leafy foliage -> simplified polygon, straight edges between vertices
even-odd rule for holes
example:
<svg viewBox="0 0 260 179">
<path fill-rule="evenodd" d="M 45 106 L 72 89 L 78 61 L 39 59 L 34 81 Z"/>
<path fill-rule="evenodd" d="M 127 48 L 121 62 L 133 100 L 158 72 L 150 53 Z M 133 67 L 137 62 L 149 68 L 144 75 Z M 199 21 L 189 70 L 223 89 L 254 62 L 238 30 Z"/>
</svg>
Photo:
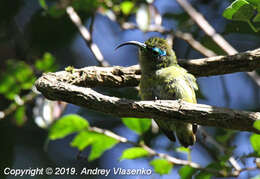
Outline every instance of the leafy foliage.
<svg viewBox="0 0 260 179">
<path fill-rule="evenodd" d="M 120 158 L 121 160 L 126 159 L 134 159 L 148 156 L 149 154 L 150 153 L 146 150 L 140 147 L 132 147 L 134 148 L 130 148 L 125 150 L 124 151 L 121 156 Z"/>
<path fill-rule="evenodd" d="M 196 169 L 192 168 L 189 166 L 183 166 L 181 169 L 180 167 L 179 174 L 181 178 L 181 179 L 185 179 L 192 178 L 193 175 L 196 171 Z"/>
<path fill-rule="evenodd" d="M 132 10 L 134 7 L 134 2 L 130 1 L 124 1 L 120 4 L 121 12 L 122 10 L 123 14 L 128 15 L 132 12 Z"/>
<path fill-rule="evenodd" d="M 169 174 L 173 167 L 173 164 L 168 161 L 164 159 L 155 159 L 151 161 L 150 164 L 151 165 L 154 167 L 155 172 L 161 175 L 168 174 Z"/>
<path fill-rule="evenodd" d="M 129 128 L 134 131 L 138 134 L 140 135 L 147 131 L 150 128 L 151 124 L 151 119 L 143 118 L 122 118 L 122 122 Z"/>
<path fill-rule="evenodd" d="M 16 110 L 13 115 L 17 126 L 21 126 L 25 123 L 26 119 L 26 107 L 23 103 L 23 95 L 29 91 L 33 86 L 36 79 L 34 68 L 30 65 L 22 61 L 15 59 L 10 59 L 6 61 L 5 70 L 0 73 L 0 94 L 10 101 L 11 105 L 9 106 L 18 106 Z M 52 71 L 56 69 L 55 63 L 55 59 L 50 53 L 46 53 L 42 58 L 36 61 L 35 68 L 41 72 L 45 72 Z"/>
<path fill-rule="evenodd" d="M 19 106 L 15 112 L 14 116 L 16 121 L 16 123 L 18 126 L 22 126 L 25 122 L 24 118 L 25 120 L 25 106 L 20 106 L 20 108 Z"/>
<path fill-rule="evenodd" d="M 73 114 L 69 115 L 67 115 L 56 121 L 51 127 L 49 133 L 49 137 L 51 140 L 60 139 L 66 137 L 66 136 L 76 132 L 78 132 L 84 129 L 87 129 L 89 125 L 87 121 L 83 118 L 77 115 Z"/>
<path fill-rule="evenodd" d="M 81 151 L 85 149 L 86 147 L 91 146 L 91 152 L 88 158 L 89 162 L 98 158 L 107 150 L 111 148 L 116 144 L 118 143 L 118 141 L 114 139 L 103 134 L 98 133 L 94 132 L 88 130 L 89 126 L 89 125 L 88 121 L 81 117 L 77 115 L 73 114 L 70 115 L 67 115 L 61 118 L 56 122 L 52 125 L 49 131 L 49 139 L 54 140 L 63 138 L 74 133 L 79 133 L 74 138 L 71 143 L 71 146 L 77 148 Z"/>
<path fill-rule="evenodd" d="M 259 157 L 260 155 L 260 135 L 258 134 L 252 134 L 250 138 L 250 141 L 254 150 L 258 155 Z M 253 125 L 256 129 L 260 130 L 260 121 L 255 121 Z"/>
<path fill-rule="evenodd" d="M 223 13 L 223 16 L 228 19 L 230 20 L 247 22 L 254 31 L 257 32 L 260 30 L 260 27 L 256 27 L 252 24 L 251 20 L 253 16 L 253 22 L 260 22 L 260 5 L 259 1 L 255 0 L 236 0 L 228 7 L 227 7 Z M 255 16 L 255 11 L 257 11 L 257 13 Z"/>
<path fill-rule="evenodd" d="M 91 145 L 91 151 L 89 156 L 88 159 L 90 161 L 94 160 L 98 158 L 107 150 L 111 148 L 118 143 L 118 141 L 114 139 L 103 134 L 100 134 L 95 132 L 85 131 L 81 131 L 73 140 L 71 143 L 72 148 L 73 147 L 77 147 L 77 148 L 82 151 L 83 150 L 87 147 Z"/>
<path fill-rule="evenodd" d="M 182 146 L 175 149 L 177 150 L 175 151 L 184 153 L 189 154 L 190 152 L 190 148 L 186 148 Z"/>
<path fill-rule="evenodd" d="M 256 134 L 252 134 L 250 138 L 250 141 L 255 152 L 260 156 L 260 135 Z"/>
<path fill-rule="evenodd" d="M 212 174 L 202 171 L 200 171 L 195 177 L 195 179 L 211 179 L 212 178 Z"/>
<path fill-rule="evenodd" d="M 260 130 L 260 120 L 256 121 L 255 121 L 253 125 L 256 129 Z"/>
<path fill-rule="evenodd" d="M 48 72 L 55 71 L 57 68 L 55 64 L 55 59 L 56 61 L 55 57 L 50 54 L 51 53 L 46 52 L 41 59 L 37 59 L 35 63 L 35 67 L 39 70 L 41 71 Z"/>
<path fill-rule="evenodd" d="M 31 88 L 36 78 L 35 77 L 32 68 L 24 62 L 22 61 L 17 61 L 13 59 L 11 59 L 7 61 L 6 67 L 6 71 L 2 73 L 1 72 L 0 87 L 0 94 L 2 94 L 7 98 L 11 100 L 13 100 L 17 94 L 18 95 L 21 91 L 22 90 L 27 90 Z"/>
</svg>

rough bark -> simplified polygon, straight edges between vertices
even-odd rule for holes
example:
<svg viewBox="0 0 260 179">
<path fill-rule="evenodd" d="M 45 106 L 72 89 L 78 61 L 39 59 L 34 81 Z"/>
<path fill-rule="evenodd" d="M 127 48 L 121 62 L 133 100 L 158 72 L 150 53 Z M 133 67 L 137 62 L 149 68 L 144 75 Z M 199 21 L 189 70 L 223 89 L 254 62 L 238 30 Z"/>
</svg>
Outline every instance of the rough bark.
<svg viewBox="0 0 260 179">
<path fill-rule="evenodd" d="M 157 101 L 136 101 L 107 96 L 101 94 L 89 88 L 86 88 L 70 84 L 61 80 L 58 75 L 53 75 L 53 73 L 49 73 L 39 78 L 35 84 L 38 89 L 47 99 L 65 101 L 83 107 L 119 117 L 129 117 L 152 118 L 159 118 L 163 120 L 177 120 L 185 122 L 196 123 L 202 125 L 220 127 L 222 128 L 260 133 L 258 130 L 253 127 L 253 123 L 257 120 L 260 120 L 260 113 L 256 112 L 249 112 L 217 107 L 201 104 L 193 104 L 182 101 L 159 100 Z"/>
<path fill-rule="evenodd" d="M 139 66 L 135 65 L 130 67 L 121 67 L 117 66 L 111 67 L 88 67 L 80 69 L 76 69 L 69 71 L 62 71 L 54 73 L 49 73 L 48 76 L 56 76 L 57 80 L 83 87 L 94 87 L 98 86 L 107 87 L 131 87 L 136 86 L 139 84 L 141 73 Z M 181 60 L 179 64 L 197 77 L 209 76 L 214 75 L 219 75 L 231 73 L 240 72 L 251 71 L 260 68 L 260 48 L 255 50 L 245 52 L 230 56 L 219 56 L 207 58 L 193 60 L 187 61 Z"/>
</svg>

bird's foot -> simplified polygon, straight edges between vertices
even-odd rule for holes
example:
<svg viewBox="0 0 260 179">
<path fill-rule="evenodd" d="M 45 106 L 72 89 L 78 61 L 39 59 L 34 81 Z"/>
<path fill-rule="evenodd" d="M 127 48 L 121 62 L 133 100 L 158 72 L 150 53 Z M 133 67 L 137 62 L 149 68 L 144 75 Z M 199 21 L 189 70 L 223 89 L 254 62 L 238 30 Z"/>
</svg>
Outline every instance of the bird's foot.
<svg viewBox="0 0 260 179">
<path fill-rule="evenodd" d="M 179 106 L 178 111 L 179 112 L 182 114 L 183 114 L 185 113 L 181 111 L 182 105 L 183 100 L 182 99 L 178 99 Z"/>
</svg>

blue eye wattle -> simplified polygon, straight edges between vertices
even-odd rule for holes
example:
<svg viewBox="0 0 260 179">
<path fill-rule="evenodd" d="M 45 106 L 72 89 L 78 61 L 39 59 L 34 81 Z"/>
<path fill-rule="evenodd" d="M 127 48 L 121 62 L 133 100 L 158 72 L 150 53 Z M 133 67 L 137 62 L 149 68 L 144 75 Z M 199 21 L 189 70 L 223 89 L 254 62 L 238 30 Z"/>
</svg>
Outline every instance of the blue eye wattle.
<svg viewBox="0 0 260 179">
<path fill-rule="evenodd" d="M 166 51 L 164 50 L 159 49 L 161 48 L 153 47 L 152 50 L 154 55 L 165 56 L 166 56 Z"/>
</svg>

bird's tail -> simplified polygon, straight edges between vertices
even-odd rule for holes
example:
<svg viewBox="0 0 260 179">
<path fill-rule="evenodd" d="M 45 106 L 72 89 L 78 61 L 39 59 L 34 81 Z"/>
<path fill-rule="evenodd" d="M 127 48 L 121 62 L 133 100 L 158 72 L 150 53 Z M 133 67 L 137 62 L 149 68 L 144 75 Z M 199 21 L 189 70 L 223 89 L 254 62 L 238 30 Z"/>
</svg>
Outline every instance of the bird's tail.
<svg viewBox="0 0 260 179">
<path fill-rule="evenodd" d="M 191 146 L 191 145 L 195 144 L 196 140 L 196 134 L 195 136 L 197 126 L 189 123 L 183 123 L 176 125 L 176 134 L 178 138 L 180 143 L 185 147 Z"/>
</svg>

